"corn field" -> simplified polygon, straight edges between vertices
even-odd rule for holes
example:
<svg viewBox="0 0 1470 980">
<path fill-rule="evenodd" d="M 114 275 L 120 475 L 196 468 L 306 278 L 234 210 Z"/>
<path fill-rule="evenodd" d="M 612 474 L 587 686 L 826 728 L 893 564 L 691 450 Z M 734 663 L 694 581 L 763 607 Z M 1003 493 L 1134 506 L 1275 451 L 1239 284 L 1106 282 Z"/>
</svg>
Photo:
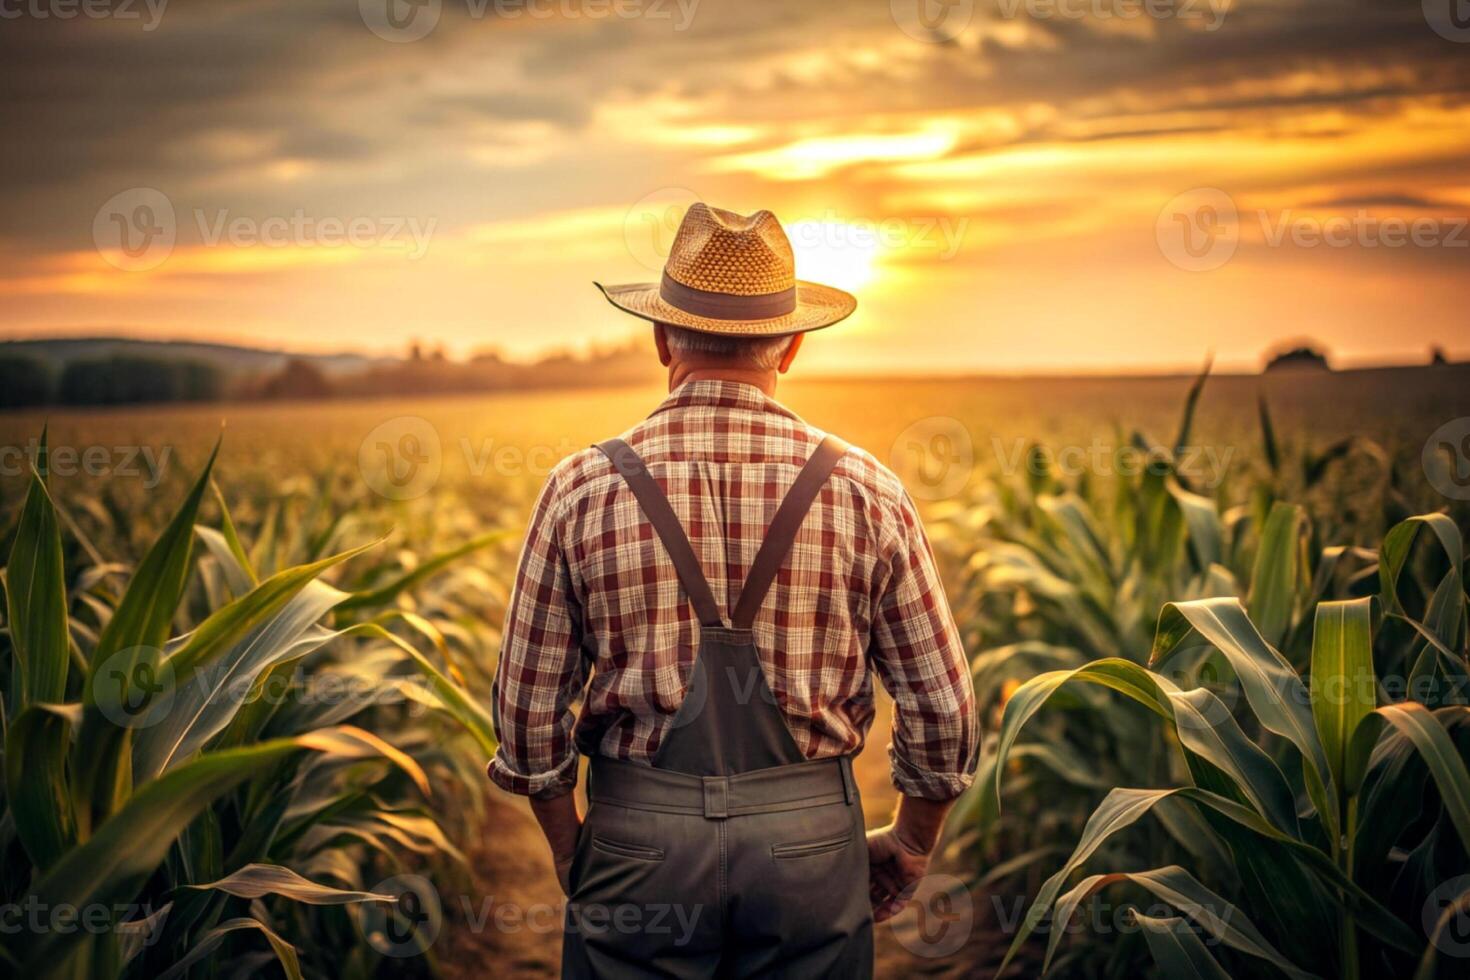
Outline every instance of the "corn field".
<svg viewBox="0 0 1470 980">
<path fill-rule="evenodd" d="M 1020 455 L 978 462 L 961 487 L 923 502 L 988 720 L 981 772 L 951 818 L 940 867 L 962 880 L 977 921 L 970 943 L 924 967 L 944 975 L 1432 978 L 1462 975 L 1470 900 L 1470 800 L 1464 504 L 1435 492 L 1418 455 L 1425 434 L 1451 413 L 1462 374 L 1385 395 L 1329 398 L 1309 382 L 1256 395 L 1233 378 L 1191 384 L 1071 383 L 1021 398 L 981 383 L 891 384 L 881 400 L 859 383 L 793 388 L 793 408 L 899 467 L 906 424 L 941 415 L 980 444 L 1016 435 Z M 191 410 L 0 419 L 5 442 L 32 445 L 25 472 L 0 483 L 4 785 L 0 816 L 0 959 L 4 975 L 98 977 L 481 975 L 495 964 L 463 961 L 463 946 L 425 930 L 411 876 L 449 897 L 505 884 L 476 858 L 478 839 L 498 830 L 482 769 L 495 744 L 488 691 L 519 538 L 542 471 L 523 464 L 542 448 L 553 459 L 637 420 L 659 395 L 636 391 L 404 405 L 315 406 L 295 415 L 232 413 L 229 429 Z M 441 442 L 437 483 L 405 500 L 383 494 L 363 465 L 377 422 L 429 418 Z M 177 451 L 158 481 L 72 477 L 57 447 L 150 443 Z M 1140 472 L 1064 471 L 1046 449 L 1097 435 L 1150 461 Z M 1201 444 L 1239 449 L 1215 479 L 1202 479 L 1186 457 Z M 510 445 L 523 462 L 473 466 Z M 443 909 L 443 931 L 466 930 L 462 915 Z M 887 733 L 874 729 L 866 756 L 878 759 Z M 869 798 L 870 820 L 882 823 L 886 801 Z M 538 938 L 554 965 L 559 938 Z"/>
</svg>

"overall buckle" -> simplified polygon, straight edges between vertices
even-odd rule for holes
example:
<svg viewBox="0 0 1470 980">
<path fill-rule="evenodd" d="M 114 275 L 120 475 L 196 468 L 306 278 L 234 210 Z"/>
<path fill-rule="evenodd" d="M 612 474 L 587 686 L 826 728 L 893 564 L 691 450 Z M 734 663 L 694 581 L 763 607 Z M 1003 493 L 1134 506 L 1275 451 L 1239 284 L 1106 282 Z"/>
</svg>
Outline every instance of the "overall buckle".
<svg viewBox="0 0 1470 980">
<path fill-rule="evenodd" d="M 711 819 L 724 819 L 728 817 L 729 788 L 729 778 L 725 776 L 702 776 L 703 788 L 704 816 Z"/>
</svg>

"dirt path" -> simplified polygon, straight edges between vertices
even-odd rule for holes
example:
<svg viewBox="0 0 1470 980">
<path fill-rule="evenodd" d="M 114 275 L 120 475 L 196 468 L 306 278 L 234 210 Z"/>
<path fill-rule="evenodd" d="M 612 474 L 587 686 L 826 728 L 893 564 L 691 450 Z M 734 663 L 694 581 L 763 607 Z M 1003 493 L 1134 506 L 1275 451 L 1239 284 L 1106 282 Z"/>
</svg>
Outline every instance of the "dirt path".
<svg viewBox="0 0 1470 980">
<path fill-rule="evenodd" d="M 562 897 L 554 878 L 549 853 L 525 801 L 489 788 L 483 834 L 467 848 L 476 879 L 475 894 L 467 901 L 445 902 L 446 928 L 437 945 L 446 973 L 452 978 L 484 977 L 548 978 L 559 975 Z M 965 897 L 957 895 L 960 905 L 930 898 L 930 916 L 924 917 L 913 907 L 876 929 L 877 973 L 879 978 L 926 977 L 992 977 L 1006 942 L 987 913 L 988 903 L 973 899 L 970 916 L 964 913 Z M 871 734 L 869 746 L 858 758 L 855 770 L 869 828 L 888 822 L 895 802 L 885 750 L 889 705 L 884 704 Z M 935 867 L 935 883 L 943 885 L 950 879 L 940 877 L 949 868 Z"/>
</svg>

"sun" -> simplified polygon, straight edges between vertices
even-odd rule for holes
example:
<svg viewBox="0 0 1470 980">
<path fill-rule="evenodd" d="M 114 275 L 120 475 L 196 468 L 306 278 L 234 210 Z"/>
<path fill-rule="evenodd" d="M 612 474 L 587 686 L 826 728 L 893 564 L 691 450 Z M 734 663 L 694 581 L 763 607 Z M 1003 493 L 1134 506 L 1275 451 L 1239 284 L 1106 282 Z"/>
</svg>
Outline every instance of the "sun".
<svg viewBox="0 0 1470 980">
<path fill-rule="evenodd" d="M 786 228 L 795 256 L 796 274 L 799 279 L 830 285 L 847 290 L 855 290 L 871 282 L 877 274 L 877 260 L 884 247 L 877 227 L 850 222 L 826 220 L 807 220 L 793 223 Z"/>
</svg>

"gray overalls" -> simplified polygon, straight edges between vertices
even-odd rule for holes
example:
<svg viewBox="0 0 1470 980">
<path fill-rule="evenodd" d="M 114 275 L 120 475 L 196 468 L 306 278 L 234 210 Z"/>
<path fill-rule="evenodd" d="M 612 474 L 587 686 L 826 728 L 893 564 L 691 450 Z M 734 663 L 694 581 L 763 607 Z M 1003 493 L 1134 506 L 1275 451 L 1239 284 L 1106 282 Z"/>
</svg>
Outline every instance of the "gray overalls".
<svg viewBox="0 0 1470 980">
<path fill-rule="evenodd" d="M 593 756 L 588 777 L 589 806 L 571 871 L 563 961 L 563 978 L 871 977 L 873 945 L 864 821 L 849 757 L 807 760 L 797 748 L 763 672 L 751 630 L 757 610 L 789 551 L 800 523 L 847 446 L 828 436 L 803 468 L 772 520 L 727 627 L 680 521 L 638 455 L 619 439 L 599 445 L 629 485 L 664 547 L 701 623 L 700 644 L 684 699 L 650 766 Z"/>
</svg>

